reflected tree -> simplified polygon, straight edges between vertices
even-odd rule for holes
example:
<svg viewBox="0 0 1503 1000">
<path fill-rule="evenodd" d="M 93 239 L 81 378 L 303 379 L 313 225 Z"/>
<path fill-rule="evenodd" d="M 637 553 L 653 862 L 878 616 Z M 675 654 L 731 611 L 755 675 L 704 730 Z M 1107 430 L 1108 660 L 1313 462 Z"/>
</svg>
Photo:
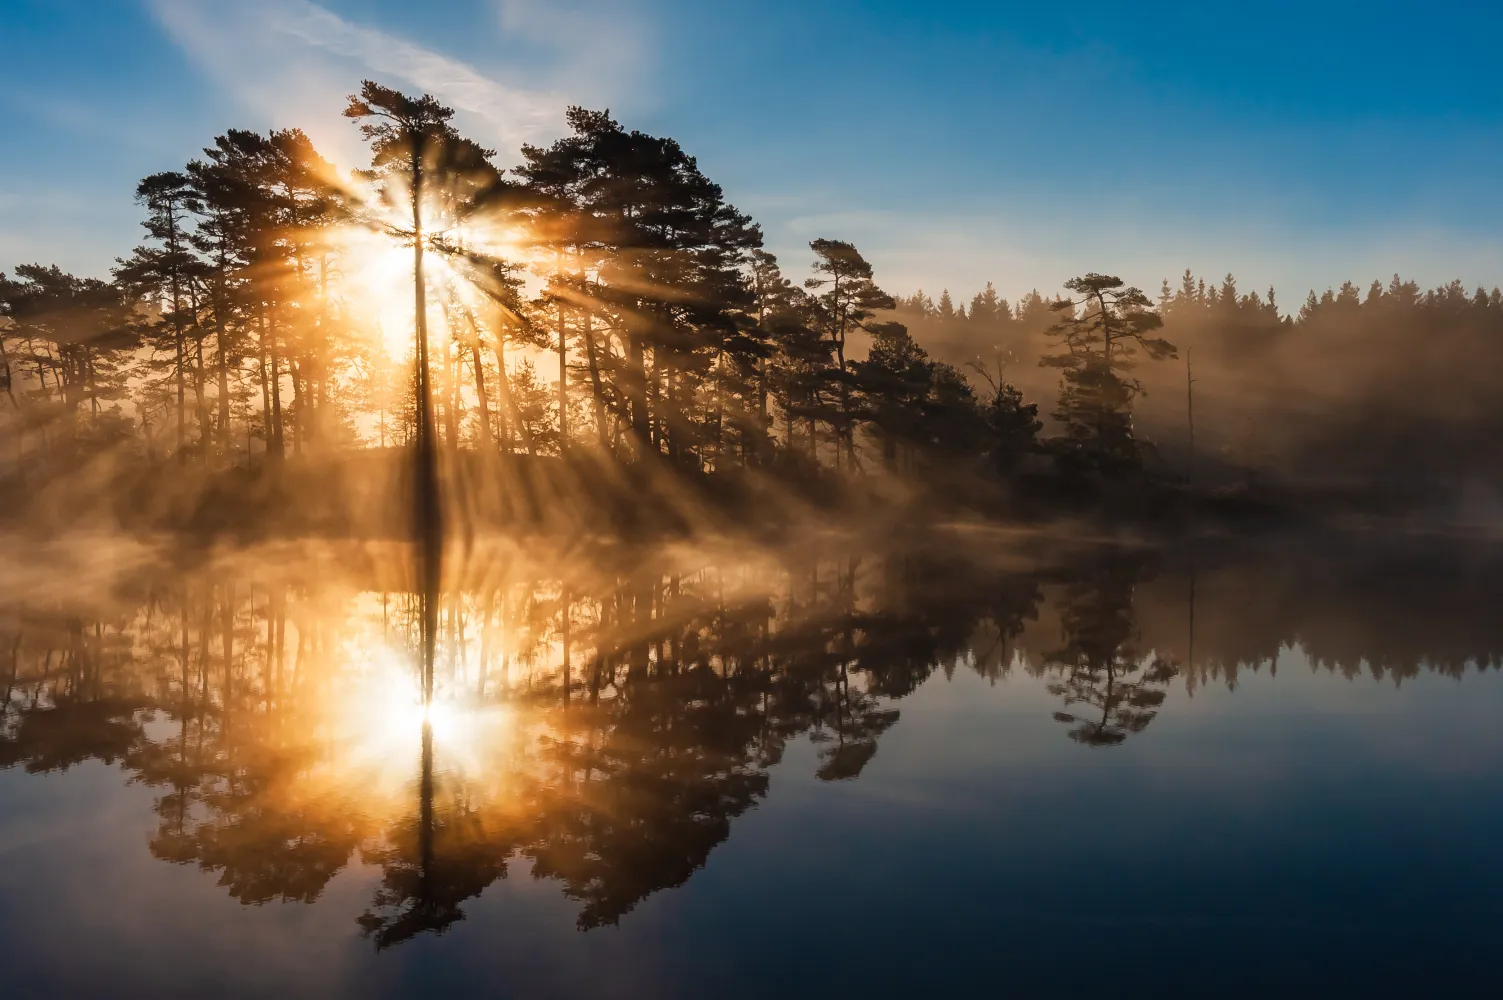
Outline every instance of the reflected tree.
<svg viewBox="0 0 1503 1000">
<path fill-rule="evenodd" d="M 202 869 L 240 903 L 311 902 L 356 858 L 380 871 L 379 887 L 358 921 L 378 949 L 453 926 L 488 886 L 512 875 L 514 860 L 576 901 L 581 929 L 616 924 L 654 893 L 686 883 L 730 835 L 737 820 L 769 796 L 789 744 L 812 740 L 818 781 L 858 780 L 899 718 L 897 701 L 960 664 L 994 680 L 1016 668 L 1043 679 L 1074 742 L 1113 747 L 1149 727 L 1177 674 L 1186 588 L 1142 551 L 1093 551 L 1052 563 L 946 549 L 938 537 L 918 536 L 861 555 L 815 545 L 776 561 L 684 550 L 578 550 L 566 564 L 516 549 L 484 554 L 428 606 L 406 576 L 348 556 L 350 568 L 277 561 L 163 568 L 121 587 L 111 606 L 66 613 L 7 604 L 0 612 L 0 764 L 43 774 L 95 761 L 117 767 L 155 796 L 154 857 Z M 1406 581 L 1436 579 L 1433 565 L 1411 557 L 1396 574 L 1369 559 L 1355 578 L 1299 574 L 1287 558 L 1242 574 L 1198 554 L 1197 677 L 1235 680 L 1226 662 L 1300 639 L 1322 668 L 1405 678 L 1428 656 L 1431 670 L 1497 662 L 1503 637 L 1471 597 L 1444 601 Z M 1235 598 L 1255 586 L 1269 593 L 1258 616 L 1248 617 Z M 424 709 L 423 650 L 431 643 L 432 698 Z M 1479 556 L 1467 579 L 1489 580 L 1497 565 Z"/>
<path fill-rule="evenodd" d="M 1178 674 L 1178 668 L 1163 657 L 1139 652 L 1133 605 L 1134 588 L 1148 572 L 1145 558 L 1128 555 L 1110 558 L 1065 585 L 1060 602 L 1060 621 L 1065 645 L 1048 655 L 1048 664 L 1056 673 L 1048 686 L 1050 693 L 1062 698 L 1068 710 L 1054 713 L 1054 719 L 1072 727 L 1068 734 L 1072 740 L 1090 746 L 1114 746 L 1123 743 L 1129 735 L 1142 732 L 1155 717 L 1166 696 L 1165 686 Z"/>
</svg>

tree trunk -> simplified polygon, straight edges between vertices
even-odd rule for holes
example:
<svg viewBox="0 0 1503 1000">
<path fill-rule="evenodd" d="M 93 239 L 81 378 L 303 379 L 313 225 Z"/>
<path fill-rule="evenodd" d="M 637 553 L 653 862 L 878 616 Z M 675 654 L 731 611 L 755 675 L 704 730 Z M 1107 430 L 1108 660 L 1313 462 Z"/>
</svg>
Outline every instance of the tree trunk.
<svg viewBox="0 0 1503 1000">
<path fill-rule="evenodd" d="M 592 312 L 588 309 L 583 309 L 581 318 L 582 330 L 585 343 L 598 441 L 603 451 L 609 449 L 608 429 L 606 425 L 606 409 L 597 348 L 592 321 Z M 581 271 L 580 279 L 582 288 L 585 282 L 585 274 Z"/>
<path fill-rule="evenodd" d="M 424 144 L 422 132 L 411 132 L 411 207 L 413 227 L 413 261 L 415 360 L 417 371 L 418 434 L 415 476 L 415 520 L 421 624 L 420 636 L 423 702 L 425 706 L 431 702 L 432 692 L 439 589 L 441 583 L 443 528 L 440 500 L 430 375 L 422 217 L 422 197 Z M 424 736 L 429 736 L 430 730 L 425 727 Z"/>
<path fill-rule="evenodd" d="M 199 437 L 202 454 L 201 459 L 205 465 L 209 464 L 211 449 L 210 445 L 211 433 L 208 407 L 205 391 L 205 374 L 203 344 L 203 337 L 201 331 L 195 338 L 195 360 L 194 383 L 196 412 L 199 425 Z"/>
<path fill-rule="evenodd" d="M 500 339 L 502 335 L 498 331 L 497 342 L 492 348 L 497 362 L 499 408 L 498 406 L 496 436 L 502 454 L 509 454 L 513 449 L 513 436 L 512 429 L 516 421 L 515 405 L 512 399 L 504 357 L 504 346 Z"/>
<path fill-rule="evenodd" d="M 758 409 L 759 421 L 754 441 L 755 461 L 758 466 L 766 466 L 769 437 L 772 432 L 769 417 L 769 398 L 767 370 L 769 359 L 761 357 L 758 361 Z"/>
<path fill-rule="evenodd" d="M 510 425 L 510 429 L 503 429 L 507 452 L 513 451 L 512 430 L 523 446 L 525 453 L 530 455 L 535 453 L 530 429 L 522 416 L 511 391 L 509 375 L 506 367 L 504 345 L 498 345 L 496 351 L 498 362 L 498 388 L 502 398 L 503 410 Z"/>
<path fill-rule="evenodd" d="M 275 322 L 275 304 L 270 304 L 263 318 L 263 349 L 266 359 L 265 387 L 266 399 L 266 448 L 273 461 L 279 461 L 285 456 L 283 416 L 281 402 L 281 361 L 278 348 L 277 329 Z"/>
<path fill-rule="evenodd" d="M 293 396 L 292 403 L 292 451 L 295 456 L 301 454 L 303 439 L 303 424 L 305 412 L 305 394 L 303 386 L 304 380 L 303 368 L 295 356 L 288 359 L 287 365 L 291 380 Z"/>
<path fill-rule="evenodd" d="M 270 384 L 268 375 L 269 353 L 269 334 L 267 317 L 263 314 L 260 318 L 258 353 L 258 371 L 263 403 L 263 454 L 270 454 L 272 449 L 272 429 Z"/>
<path fill-rule="evenodd" d="M 92 415 L 97 417 L 100 412 L 99 396 L 96 363 L 96 358 L 91 348 L 87 353 L 88 382 Z"/>
<path fill-rule="evenodd" d="M 720 466 L 724 445 L 724 382 L 721 370 L 723 362 L 723 352 L 718 352 L 713 370 L 715 378 L 714 435 L 713 460 L 712 464 L 715 471 L 720 471 Z"/>
<path fill-rule="evenodd" d="M 219 436 L 221 446 L 226 462 L 232 454 L 232 448 L 230 424 L 229 372 L 227 334 L 222 311 L 223 301 L 222 288 L 213 305 L 216 326 L 217 368 Z"/>
<path fill-rule="evenodd" d="M 846 335 L 847 314 L 848 304 L 840 299 L 840 278 L 837 274 L 834 281 L 833 292 L 834 300 L 837 305 L 837 318 L 834 338 L 839 368 L 843 377 L 846 371 L 846 363 L 844 351 Z M 841 452 L 846 440 L 846 435 L 849 428 L 849 402 L 848 385 L 842 376 L 841 385 L 841 426 L 833 433 L 835 448 L 835 466 L 838 471 L 841 466 Z"/>
<path fill-rule="evenodd" d="M 14 410 L 19 411 L 20 407 L 13 389 L 13 372 L 12 365 L 5 347 L 3 334 L 0 334 L 0 381 Z"/>
<path fill-rule="evenodd" d="M 184 365 L 185 361 L 185 339 L 181 311 L 181 289 L 178 269 L 174 266 L 170 279 L 176 360 L 177 430 L 177 446 L 179 462 L 186 462 L 185 445 L 186 438 Z M 169 253 L 175 258 L 178 251 L 176 221 L 173 205 L 170 201 L 167 208 L 169 231 L 167 246 Z"/>
<path fill-rule="evenodd" d="M 630 412 L 630 425 L 635 441 L 637 459 L 645 458 L 653 449 L 655 442 L 651 417 L 648 406 L 648 381 L 644 348 L 637 333 L 628 330 L 626 334 L 628 357 L 627 381 Z"/>
<path fill-rule="evenodd" d="M 567 332 L 563 299 L 561 294 L 557 301 L 559 377 L 558 380 L 559 444 L 561 456 L 567 449 L 568 437 L 567 365 Z M 561 284 L 563 280 L 561 250 L 556 260 L 556 280 Z"/>
<path fill-rule="evenodd" d="M 481 449 L 483 453 L 490 454 L 493 448 L 489 401 L 484 378 L 483 365 L 477 338 L 471 345 L 471 359 L 474 371 L 478 403 L 481 440 Z"/>
<path fill-rule="evenodd" d="M 284 422 L 281 395 L 281 367 L 278 347 L 273 329 L 270 339 L 269 350 L 272 428 L 271 433 L 273 444 L 272 453 L 277 460 L 281 460 L 285 455 Z"/>
<path fill-rule="evenodd" d="M 184 336 L 179 325 L 175 338 L 175 369 L 177 416 L 177 455 L 180 463 L 186 461 L 185 443 L 186 439 L 185 404 L 185 349 Z"/>
</svg>

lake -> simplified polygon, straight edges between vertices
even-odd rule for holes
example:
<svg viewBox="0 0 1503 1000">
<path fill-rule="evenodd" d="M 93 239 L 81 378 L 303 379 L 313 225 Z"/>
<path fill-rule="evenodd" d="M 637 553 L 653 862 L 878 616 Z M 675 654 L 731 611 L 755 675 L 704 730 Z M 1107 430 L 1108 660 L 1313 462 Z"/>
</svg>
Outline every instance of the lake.
<svg viewBox="0 0 1503 1000">
<path fill-rule="evenodd" d="M 1502 545 L 1473 538 L 1331 532 L 1146 545 L 965 528 L 876 541 L 818 537 L 768 550 L 725 542 L 654 546 L 473 542 L 449 555 L 441 594 L 417 595 L 398 546 L 298 542 L 198 552 L 107 538 L 12 542 L 0 571 L 0 924 L 6 997 L 345 996 L 694 997 L 1464 995 L 1486 987 L 1503 910 L 1503 683 Z"/>
</svg>

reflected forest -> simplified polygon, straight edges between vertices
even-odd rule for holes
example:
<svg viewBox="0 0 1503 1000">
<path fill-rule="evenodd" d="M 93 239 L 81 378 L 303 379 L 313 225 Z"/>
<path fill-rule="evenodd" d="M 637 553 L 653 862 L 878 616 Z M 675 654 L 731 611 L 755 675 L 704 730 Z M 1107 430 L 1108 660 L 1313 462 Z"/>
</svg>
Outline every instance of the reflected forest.
<svg viewBox="0 0 1503 1000">
<path fill-rule="evenodd" d="M 1043 546 L 983 562 L 927 537 L 901 552 L 811 548 L 778 559 L 731 549 L 603 547 L 561 561 L 510 546 L 480 550 L 431 612 L 437 624 L 427 692 L 422 689 L 423 598 L 388 570 L 397 561 L 381 548 L 247 549 L 187 569 L 143 553 L 128 575 L 66 605 L 9 595 L 1 623 L 0 765 L 43 774 L 98 760 L 152 791 L 158 822 L 147 847 L 161 861 L 197 867 L 240 903 L 314 902 L 333 876 L 358 860 L 381 873 L 359 925 L 378 948 L 463 920 L 465 903 L 518 865 L 575 901 L 581 930 L 618 922 L 648 895 L 686 882 L 744 813 L 770 793 L 770 772 L 792 740 L 812 742 L 816 782 L 856 781 L 902 716 L 902 701 L 929 678 L 968 670 L 996 684 L 1016 675 L 1039 679 L 1054 702 L 1059 735 L 1088 748 L 1115 748 L 1149 729 L 1173 684 L 1191 692 L 1286 666 L 1399 685 L 1429 671 L 1457 678 L 1501 662 L 1503 626 L 1467 582 L 1499 573 L 1499 557 L 1426 544 L 1375 551 L 1358 541 L 1254 547 L 1231 540 L 1178 550 Z M 1460 564 L 1464 573 L 1451 590 L 1425 582 Z M 1264 596 L 1256 613 L 1244 607 L 1249 590 Z"/>
<path fill-rule="evenodd" d="M 769 791 L 786 747 L 810 743 L 814 783 L 857 782 L 903 719 L 903 699 L 958 672 L 1036 680 L 1072 753 L 1121 755 L 1148 738 L 1168 699 L 1289 666 L 1400 685 L 1421 674 L 1492 670 L 1503 650 L 1503 627 L 1485 595 L 1503 555 L 1457 531 L 1493 515 L 1499 482 L 1503 293 L 1389 280 L 1310 293 L 1292 313 L 1274 294 L 1186 273 L 1148 291 L 1093 271 L 1008 302 L 990 285 L 969 299 L 889 291 L 859 248 L 831 233 L 791 261 L 765 251 L 761 232 L 677 142 L 630 129 L 602 111 L 568 108 L 566 137 L 505 158 L 458 133 L 450 108 L 366 81 L 343 112 L 370 150 L 364 169 L 340 171 L 300 131 L 225 131 L 183 165 L 139 181 L 142 244 L 122 251 L 107 280 L 26 262 L 0 278 L 0 767 L 41 774 L 101 763 L 153 796 L 152 858 L 197 869 L 240 904 L 313 903 L 340 872 L 363 865 L 376 874 L 357 928 L 380 950 L 453 925 L 488 885 L 522 874 L 557 885 L 585 930 L 618 923 L 652 894 L 685 884 Z"/>
</svg>

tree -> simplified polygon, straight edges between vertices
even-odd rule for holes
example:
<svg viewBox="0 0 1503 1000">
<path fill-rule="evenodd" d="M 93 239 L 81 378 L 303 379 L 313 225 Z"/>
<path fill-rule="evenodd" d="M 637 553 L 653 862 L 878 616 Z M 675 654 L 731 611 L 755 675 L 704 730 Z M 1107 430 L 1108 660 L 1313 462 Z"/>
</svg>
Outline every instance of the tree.
<svg viewBox="0 0 1503 1000">
<path fill-rule="evenodd" d="M 279 298 L 286 304 L 286 332 L 289 342 L 288 370 L 293 394 L 292 419 L 294 453 L 322 444 L 334 428 L 325 410 L 329 403 L 329 372 L 336 343 L 330 293 L 333 248 L 328 232 L 340 213 L 339 194 L 333 182 L 334 168 L 318 154 L 305 134 L 296 129 L 274 131 L 268 136 L 273 170 L 271 180 L 281 213 L 278 246 L 283 264 L 281 272 L 284 287 Z"/>
<path fill-rule="evenodd" d="M 944 288 L 937 306 L 938 318 L 943 322 L 948 322 L 956 319 L 956 312 L 954 304 L 948 288 Z"/>
<path fill-rule="evenodd" d="M 189 214 L 200 207 L 187 175 L 177 172 L 162 172 L 144 178 L 137 187 L 136 198 L 149 212 L 142 224 L 155 244 L 138 248 L 130 259 L 117 262 L 116 280 L 141 292 L 155 293 L 160 304 L 160 322 L 151 326 L 157 331 L 170 331 L 169 343 L 174 355 L 173 374 L 176 398 L 177 454 L 180 462 L 186 462 L 186 374 L 189 363 L 186 340 L 188 327 L 197 325 L 197 311 L 191 286 L 196 263 L 191 252 L 187 227 Z M 200 407 L 200 444 L 205 431 Z M 164 339 L 160 332 L 155 335 L 158 343 Z"/>
<path fill-rule="evenodd" d="M 254 343 L 255 377 L 261 395 L 261 431 L 265 456 L 275 463 L 284 455 L 284 414 L 281 385 L 295 290 L 288 280 L 290 269 L 285 237 L 289 222 L 286 201 L 277 178 L 286 170 L 271 139 L 252 131 L 230 129 L 204 150 L 204 158 L 187 165 L 203 213 L 192 241 L 203 257 L 203 273 L 217 341 L 220 420 L 227 425 L 232 404 L 230 380 L 232 368 Z M 229 431 L 222 427 L 222 442 Z"/>
<path fill-rule="evenodd" d="M 817 293 L 815 299 L 820 327 L 832 345 L 836 356 L 838 369 L 833 376 L 839 387 L 840 404 L 837 422 L 833 425 L 836 441 L 836 466 L 840 465 L 840 452 L 843 444 L 848 465 L 854 466 L 853 424 L 846 352 L 847 340 L 851 331 L 858 328 L 878 310 L 895 308 L 895 301 L 874 283 L 872 267 L 852 244 L 838 240 L 816 239 L 809 246 L 815 255 L 814 274 L 806 280 L 805 287 Z"/>
<path fill-rule="evenodd" d="M 986 451 L 994 469 L 1005 476 L 1014 472 L 1024 457 L 1037 449 L 1037 435 L 1044 425 L 1038 420 L 1038 403 L 1025 403 L 1022 392 L 1004 378 L 1001 363 L 994 373 L 977 362 L 970 366 L 984 379 L 991 395 L 982 405 L 987 431 Z"/>
<path fill-rule="evenodd" d="M 209 316 L 215 330 L 219 451 L 227 461 L 234 451 L 231 433 L 232 392 L 231 383 L 232 372 L 238 373 L 251 325 L 252 306 L 244 288 L 251 250 L 248 232 L 249 184 L 227 171 L 222 159 L 231 141 L 223 135 L 205 153 L 208 159 L 190 161 L 187 170 L 202 214 L 190 242 L 201 256 Z"/>
<path fill-rule="evenodd" d="M 560 448 L 566 447 L 568 438 L 569 340 L 568 310 L 574 310 L 580 339 L 584 340 L 598 438 L 606 446 L 606 396 L 601 374 L 601 358 L 590 317 L 594 305 L 589 300 L 589 272 L 598 269 L 600 259 L 595 252 L 604 235 L 583 199 L 595 166 L 579 134 L 545 148 L 523 146 L 524 163 L 516 172 L 522 178 L 521 203 L 531 225 L 533 242 L 541 255 L 537 269 L 546 276 L 547 284 L 535 305 L 540 318 L 539 327 L 546 327 L 550 318 L 555 324 L 552 344 L 558 355 L 558 369 L 556 418 L 560 429 Z"/>
<path fill-rule="evenodd" d="M 937 462 L 964 464 L 980 452 L 985 428 L 973 391 L 961 372 L 953 366 L 934 360 L 912 340 L 901 323 L 870 324 L 874 342 L 867 359 L 852 364 L 861 405 L 859 414 L 881 446 L 885 466 L 892 471 L 904 463 L 911 472 L 920 465 L 931 467 Z"/>
<path fill-rule="evenodd" d="M 768 312 L 761 322 L 774 352 L 768 363 L 768 386 L 785 418 L 784 459 L 790 465 L 817 464 L 818 446 L 817 423 L 830 418 L 830 408 L 826 401 L 827 375 L 831 365 L 833 346 L 819 331 L 812 302 L 801 290 L 792 289 L 785 304 Z M 806 453 L 799 445 L 799 425 L 807 428 L 808 445 Z"/>
<path fill-rule="evenodd" d="M 879 328 L 867 359 L 853 364 L 863 404 L 861 411 L 880 447 L 884 465 L 889 471 L 897 471 L 901 457 L 925 441 L 925 408 L 934 387 L 935 365 L 924 350 L 915 343 L 901 324 L 889 323 Z"/>
<path fill-rule="evenodd" d="M 80 443 L 81 416 L 94 431 L 109 417 L 102 404 L 127 397 L 131 372 L 129 351 L 138 342 L 132 326 L 131 301 L 120 287 L 97 279 L 75 277 L 55 267 L 32 264 L 16 267 L 16 279 L 0 278 L 0 310 L 13 326 L 2 335 L 18 342 L 30 357 L 43 419 L 61 418 L 65 459 L 73 458 Z M 8 378 L 7 393 L 17 411 L 21 408 L 14 386 L 24 354 L 4 358 Z"/>
<path fill-rule="evenodd" d="M 744 336 L 754 304 L 744 267 L 762 236 L 750 219 L 725 201 L 722 189 L 708 179 L 675 141 L 624 129 L 607 114 L 576 107 L 567 112 L 573 134 L 548 148 L 523 147 L 525 162 L 517 171 L 544 206 L 566 204 L 571 226 L 589 239 L 594 274 L 578 283 L 587 288 L 586 314 L 602 322 L 589 330 L 614 338 L 620 349 L 607 367 L 599 363 L 609 344 L 595 344 L 601 382 L 614 375 L 621 415 L 630 432 L 636 458 L 665 453 L 675 466 L 698 469 L 712 463 L 724 398 L 716 399 L 717 373 L 727 359 L 744 371 L 754 370 L 759 338 Z"/>
<path fill-rule="evenodd" d="M 1140 288 L 1127 287 L 1120 278 L 1092 273 L 1067 281 L 1065 287 L 1081 298 L 1061 298 L 1052 305 L 1059 318 L 1049 332 L 1056 340 L 1057 353 L 1044 356 L 1039 364 L 1063 369 L 1056 419 L 1064 426 L 1064 436 L 1056 441 L 1059 457 L 1069 465 L 1115 475 L 1138 468 L 1142 459 L 1132 424 L 1132 403 L 1142 388 L 1140 382 L 1122 376 L 1133 368 L 1138 350 L 1153 360 L 1176 357 L 1175 347 L 1166 340 L 1148 336 L 1163 323 Z"/>
<path fill-rule="evenodd" d="M 1007 302 L 999 297 L 992 282 L 988 281 L 983 291 L 972 297 L 968 313 L 969 320 L 975 325 L 988 326 L 1011 318 Z"/>
<path fill-rule="evenodd" d="M 397 219 L 381 227 L 392 237 L 412 243 L 413 257 L 415 368 L 417 415 L 414 516 L 419 555 L 420 590 L 424 603 L 423 656 L 425 697 L 431 694 L 437 593 L 440 581 L 444 528 L 440 494 L 427 315 L 427 280 L 423 255 L 432 237 L 425 227 L 425 209 L 436 206 L 440 223 L 461 219 L 468 205 L 464 195 L 486 187 L 496 174 L 488 159 L 494 153 L 460 137 L 451 124 L 453 112 L 428 94 L 415 99 L 367 80 L 358 95 L 350 96 L 344 115 L 357 121 L 372 150 L 372 166 L 365 176 L 375 184 L 378 202 Z M 446 338 L 445 361 L 450 358 Z"/>
<path fill-rule="evenodd" d="M 755 357 L 756 409 L 745 414 L 746 429 L 743 434 L 759 464 L 767 464 L 771 419 L 769 412 L 769 400 L 773 360 L 777 352 L 777 337 L 772 323 L 775 316 L 786 316 L 801 310 L 807 311 L 805 294 L 784 276 L 774 255 L 757 248 L 751 252 L 749 269 L 755 304 L 755 324 L 752 329 L 756 344 Z"/>
</svg>

